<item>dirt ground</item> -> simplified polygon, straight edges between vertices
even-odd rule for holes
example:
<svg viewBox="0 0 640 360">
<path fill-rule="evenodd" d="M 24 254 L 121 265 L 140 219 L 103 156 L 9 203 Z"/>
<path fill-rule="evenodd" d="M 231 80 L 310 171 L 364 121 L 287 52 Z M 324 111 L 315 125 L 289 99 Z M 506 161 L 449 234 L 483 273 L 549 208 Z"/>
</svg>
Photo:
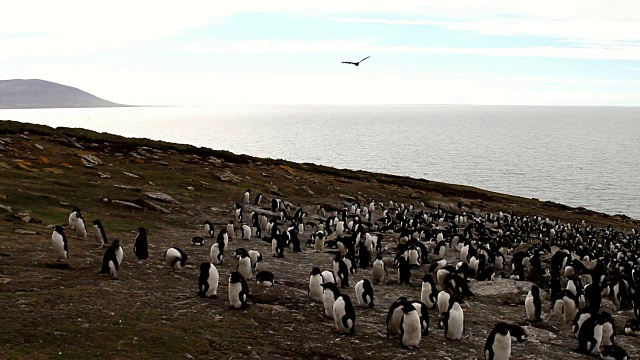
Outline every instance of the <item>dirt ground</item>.
<svg viewBox="0 0 640 360">
<path fill-rule="evenodd" d="M 531 325 L 525 322 L 524 299 L 531 284 L 506 280 L 490 283 L 471 282 L 471 290 L 480 294 L 465 301 L 465 337 L 460 341 L 446 340 L 437 325 L 437 312 L 431 311 L 430 335 L 422 338 L 420 350 L 410 351 L 401 347 L 399 339 L 386 338 L 385 320 L 388 306 L 400 296 L 419 300 L 422 275 L 428 270 L 426 265 L 412 271 L 411 285 L 398 285 L 396 272 L 391 266 L 398 234 L 384 233 L 384 257 L 389 274 L 384 285 L 374 285 L 375 307 L 371 309 L 356 308 L 356 330 L 353 336 L 336 334 L 334 322 L 321 316 L 322 304 L 312 302 L 306 295 L 311 268 L 331 269 L 332 255 L 327 252 L 317 252 L 304 246 L 311 229 L 301 236 L 304 252 L 295 254 L 286 248 L 284 258 L 272 258 L 270 245 L 258 238 L 230 240 L 229 251 L 239 247 L 261 251 L 263 258 L 257 269 L 273 271 L 277 285 L 266 290 L 250 282 L 250 307 L 246 310 L 228 309 L 227 281 L 237 262 L 228 251 L 223 264 L 217 267 L 221 275 L 217 299 L 203 299 L 196 296 L 200 262 L 209 261 L 210 240 L 202 247 L 191 245 L 192 236 L 204 236 L 203 221 L 210 218 L 218 230 L 233 217 L 233 205 L 240 200 L 245 189 L 265 194 L 260 209 L 265 212 L 274 196 L 300 206 L 316 219 L 315 205 L 337 209 L 356 200 L 416 204 L 423 200 L 427 207 L 440 205 L 455 212 L 459 201 L 466 211 L 512 210 L 522 214 L 538 214 L 573 222 L 584 220 L 599 226 L 611 223 L 620 228 L 638 227 L 635 220 L 464 187 L 434 183 L 418 186 L 411 179 L 375 174 L 325 172 L 300 165 L 267 159 L 234 162 L 195 150 L 175 150 L 159 142 L 155 148 L 135 139 L 102 138 L 91 133 L 80 133 L 39 127 L 16 131 L 13 124 L 0 122 L 0 285 L 0 357 L 8 359 L 141 359 L 331 358 L 350 359 L 470 359 L 481 358 L 485 340 L 495 323 L 502 321 L 525 326 L 530 340 L 512 345 L 512 359 L 580 359 L 586 357 L 573 352 L 578 342 L 570 335 L 569 325 L 557 318 Z M 84 242 L 65 227 L 70 246 L 66 269 L 49 267 L 56 262 L 51 246 L 52 225 L 65 225 L 72 207 L 79 206 L 87 223 L 88 239 Z M 124 261 L 116 279 L 98 273 L 105 250 L 97 248 L 90 222 L 99 217 L 110 239 L 119 238 L 124 250 Z M 150 258 L 143 261 L 137 260 L 132 250 L 137 226 L 149 228 Z M 163 261 L 164 250 L 172 246 L 180 247 L 189 257 L 186 267 L 173 273 Z M 640 339 L 621 335 L 616 340 L 634 359 L 640 356 Z M 619 334 L 632 311 L 621 312 L 605 299 L 604 307 L 613 313 Z M 170 195 L 173 200 L 157 201 L 144 194 L 152 190 Z M 350 283 L 370 277 L 370 270 L 359 270 Z M 446 249 L 448 262 L 458 262 L 460 253 Z M 144 209 L 121 205 L 113 199 L 137 204 Z M 99 158 L 99 162 L 87 162 L 87 154 Z M 344 291 L 354 298 L 353 286 Z M 381 217 L 381 210 L 376 210 L 373 219 Z"/>
</svg>

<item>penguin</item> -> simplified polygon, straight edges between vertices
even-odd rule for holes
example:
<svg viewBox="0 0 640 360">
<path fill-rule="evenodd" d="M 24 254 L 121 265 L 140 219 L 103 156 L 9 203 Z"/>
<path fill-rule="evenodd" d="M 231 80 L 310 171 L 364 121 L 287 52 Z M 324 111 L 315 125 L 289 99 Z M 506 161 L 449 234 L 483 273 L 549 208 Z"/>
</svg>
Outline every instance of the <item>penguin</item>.
<svg viewBox="0 0 640 360">
<path fill-rule="evenodd" d="M 324 270 L 326 271 L 322 271 L 321 275 L 322 277 L 323 283 L 335 283 L 335 278 L 333 272 L 328 270 Z"/>
<path fill-rule="evenodd" d="M 601 312 L 600 314 L 603 327 L 603 331 L 602 336 L 601 345 L 615 345 L 615 337 L 616 329 L 615 322 L 611 314 L 605 312 Z"/>
<path fill-rule="evenodd" d="M 485 343 L 484 349 L 485 359 L 488 360 L 509 360 L 511 352 L 511 336 L 507 323 L 501 322 L 496 324 Z"/>
<path fill-rule="evenodd" d="M 333 262 L 333 272 L 336 280 L 337 280 L 336 284 L 342 288 L 349 287 L 349 269 L 347 264 L 344 259 L 337 253 Z"/>
<path fill-rule="evenodd" d="M 349 296 L 346 294 L 342 294 L 337 297 L 333 304 L 333 313 L 334 319 L 337 329 L 339 333 L 349 334 L 353 335 L 355 331 L 355 310 Z"/>
<path fill-rule="evenodd" d="M 401 335 L 401 331 L 400 327 L 404 313 L 404 307 L 410 304 L 406 297 L 400 297 L 393 303 L 391 305 L 388 311 L 386 321 L 387 337 L 396 337 Z M 418 326 L 419 324 L 419 318 L 418 320 Z"/>
<path fill-rule="evenodd" d="M 271 239 L 272 251 L 272 256 L 275 257 L 283 258 L 284 256 L 285 239 L 284 239 L 282 234 L 275 236 Z"/>
<path fill-rule="evenodd" d="M 340 291 L 337 286 L 333 283 L 324 283 L 320 285 L 323 289 L 323 296 L 324 316 L 334 319 L 333 305 L 337 298 L 341 295 Z"/>
<path fill-rule="evenodd" d="M 619 346 L 615 345 L 603 345 L 601 349 L 600 355 L 600 359 L 607 360 L 628 360 L 628 354 L 624 349 Z"/>
<path fill-rule="evenodd" d="M 434 282 L 432 275 L 427 273 L 423 276 L 422 281 L 423 281 L 421 291 L 421 301 L 426 305 L 427 309 L 431 309 L 435 308 L 437 301 L 437 289 Z"/>
<path fill-rule="evenodd" d="M 252 268 L 254 271 L 257 269 L 258 263 L 262 262 L 262 256 L 260 252 L 256 250 L 249 250 L 248 253 L 251 260 L 251 264 Z"/>
<path fill-rule="evenodd" d="M 427 336 L 429 332 L 429 313 L 426 304 L 421 301 L 413 301 L 411 304 L 415 309 L 419 315 L 421 328 L 421 336 Z"/>
<path fill-rule="evenodd" d="M 444 241 L 439 241 L 434 249 L 434 254 L 440 258 L 444 258 L 445 253 L 446 245 Z M 439 235 L 441 234 L 440 232 Z"/>
<path fill-rule="evenodd" d="M 454 296 L 450 298 L 448 311 L 446 312 L 442 321 L 443 321 L 444 332 L 445 338 L 452 340 L 461 340 L 464 333 L 464 316 L 463 311 L 460 305 L 461 300 L 458 296 Z"/>
<path fill-rule="evenodd" d="M 250 240 L 251 238 L 251 234 L 252 232 L 251 227 L 246 224 L 243 224 L 241 227 L 242 236 L 242 240 Z"/>
<path fill-rule="evenodd" d="M 238 203 L 236 203 L 235 210 L 235 215 L 234 220 L 239 223 L 241 223 L 243 220 L 243 210 L 242 205 L 241 205 Z"/>
<path fill-rule="evenodd" d="M 634 318 L 630 319 L 629 319 L 625 325 L 624 329 L 624 333 L 627 335 L 634 336 L 640 336 L 640 319 Z"/>
<path fill-rule="evenodd" d="M 238 271 L 232 272 L 229 281 L 228 291 L 230 307 L 236 309 L 245 309 L 249 307 L 247 300 L 249 292 L 248 284 L 244 278 Z"/>
<path fill-rule="evenodd" d="M 584 308 L 577 312 L 572 324 L 572 328 L 573 336 L 578 339 L 579 330 L 583 323 L 595 313 L 598 313 L 593 311 L 589 308 Z"/>
<path fill-rule="evenodd" d="M 398 260 L 398 271 L 399 283 L 402 284 L 406 284 L 410 285 L 410 280 L 411 274 L 410 269 L 411 267 L 408 262 L 405 258 L 401 256 Z"/>
<path fill-rule="evenodd" d="M 192 238 L 192 245 L 197 246 L 202 246 L 205 244 L 205 240 L 203 237 L 197 236 Z"/>
<path fill-rule="evenodd" d="M 210 220 L 205 220 L 204 222 L 204 226 L 205 236 L 210 238 L 214 238 L 214 227 Z"/>
<path fill-rule="evenodd" d="M 541 316 L 542 308 L 540 296 L 540 288 L 536 285 L 532 285 L 531 289 L 527 296 L 525 300 L 525 308 L 526 312 L 527 320 L 531 322 L 538 322 L 542 321 Z"/>
<path fill-rule="evenodd" d="M 258 193 L 255 198 L 254 201 L 254 206 L 258 206 L 260 203 L 262 199 L 263 195 L 260 193 Z"/>
<path fill-rule="evenodd" d="M 107 249 L 104 254 L 103 259 L 102 267 L 100 271 L 101 274 L 109 274 L 113 277 L 117 276 L 117 270 L 119 269 L 122 256 L 118 259 L 117 253 L 122 254 L 122 249 L 119 244 L 119 240 L 115 239 L 112 243 Z"/>
<path fill-rule="evenodd" d="M 400 329 L 401 345 L 411 350 L 416 350 L 419 348 L 422 334 L 420 315 L 416 309 L 412 304 L 406 304 L 401 308 L 402 316 L 400 323 Z"/>
<path fill-rule="evenodd" d="M 228 239 L 234 239 L 235 231 L 234 221 L 232 220 L 231 220 L 227 223 L 226 228 L 226 233 L 228 237 Z"/>
<path fill-rule="evenodd" d="M 63 229 L 61 225 L 56 225 L 52 234 L 52 245 L 56 256 L 58 261 L 65 261 L 68 256 L 68 242 Z"/>
<path fill-rule="evenodd" d="M 437 303 L 438 313 L 443 314 L 447 312 L 449 305 L 450 298 L 450 294 L 445 291 L 440 291 L 438 294 L 437 299 Z"/>
<path fill-rule="evenodd" d="M 578 352 L 587 355 L 598 355 L 600 351 L 600 344 L 602 339 L 603 327 L 601 321 L 600 314 L 595 313 L 584 322 L 580 328 L 578 335 L 578 340 L 579 344 L 576 350 Z"/>
<path fill-rule="evenodd" d="M 382 259 L 382 254 L 377 254 L 375 262 L 374 260 L 373 267 L 371 273 L 372 280 L 373 284 L 379 284 L 383 283 L 385 277 L 386 271 L 387 273 L 384 263 Z"/>
<path fill-rule="evenodd" d="M 211 248 L 210 251 L 210 257 L 211 263 L 215 265 L 219 265 L 223 263 L 223 259 L 224 245 L 221 245 L 221 243 L 214 243 Z M 221 250 L 220 246 L 223 246 Z"/>
<path fill-rule="evenodd" d="M 228 246 L 229 239 L 229 235 L 227 230 L 225 229 L 221 229 L 218 233 L 218 235 L 216 240 L 219 244 L 220 242 L 222 247 L 221 250 L 222 250 Z"/>
<path fill-rule="evenodd" d="M 70 221 L 74 224 L 70 227 L 75 231 L 77 238 L 81 238 L 86 241 L 87 234 L 85 226 L 84 220 L 79 209 L 73 213 L 72 212 L 72 216 L 70 216 Z"/>
<path fill-rule="evenodd" d="M 165 251 L 164 257 L 167 264 L 173 271 L 177 271 L 186 264 L 187 258 L 187 254 L 180 249 L 175 247 L 172 247 Z"/>
<path fill-rule="evenodd" d="M 100 248 L 103 248 L 104 246 L 109 244 L 106 233 L 104 229 L 103 225 L 99 219 L 95 219 L 92 223 L 95 230 L 94 235 L 94 236 Z"/>
<path fill-rule="evenodd" d="M 213 263 L 207 262 L 202 262 L 200 266 L 200 274 L 198 282 L 199 291 L 197 293 L 200 297 L 217 298 L 217 291 L 219 280 L 219 274 L 217 269 Z"/>
<path fill-rule="evenodd" d="M 80 215 L 81 209 L 78 207 L 74 207 L 71 212 L 68 219 L 68 223 L 69 227 L 71 230 L 76 230 L 74 229 L 75 223 L 75 218 L 76 218 L 79 213 Z"/>
<path fill-rule="evenodd" d="M 314 267 L 311 272 L 309 280 L 308 291 L 308 296 L 314 301 L 319 302 L 323 302 L 323 289 L 321 285 L 323 284 L 323 280 L 322 276 L 321 271 L 318 267 Z"/>
<path fill-rule="evenodd" d="M 243 197 L 243 203 L 245 204 L 249 204 L 250 202 L 250 190 L 248 189 L 244 192 Z"/>
<path fill-rule="evenodd" d="M 135 239 L 134 244 L 134 252 L 136 256 L 139 260 L 144 260 L 148 259 L 149 254 L 148 250 L 148 246 L 147 233 L 145 227 L 138 227 L 138 233 Z"/>
<path fill-rule="evenodd" d="M 565 322 L 569 322 L 573 321 L 578 311 L 579 301 L 575 294 L 569 290 L 565 290 L 562 297 L 563 305 L 563 310 L 564 318 Z"/>
<path fill-rule="evenodd" d="M 274 275 L 272 272 L 268 271 L 261 271 L 256 274 L 256 283 L 258 286 L 267 287 L 272 287 L 274 284 Z"/>
<path fill-rule="evenodd" d="M 361 269 L 366 269 L 370 266 L 371 260 L 371 254 L 368 247 L 366 246 L 364 242 L 360 242 L 360 247 L 358 252 L 358 256 L 359 264 Z"/>
<path fill-rule="evenodd" d="M 363 279 L 356 283 L 355 288 L 355 293 L 357 301 L 359 306 L 363 307 L 374 308 L 374 298 L 373 289 L 371 283 L 368 279 Z"/>
<path fill-rule="evenodd" d="M 519 343 L 527 341 L 528 337 L 528 336 L 525 330 L 520 326 L 513 324 L 508 324 L 508 328 L 512 339 L 514 339 Z"/>
<path fill-rule="evenodd" d="M 242 275 L 245 280 L 248 280 L 252 278 L 252 268 L 251 259 L 247 251 L 246 250 L 241 253 L 239 258 L 238 259 L 236 270 L 238 272 Z"/>
</svg>

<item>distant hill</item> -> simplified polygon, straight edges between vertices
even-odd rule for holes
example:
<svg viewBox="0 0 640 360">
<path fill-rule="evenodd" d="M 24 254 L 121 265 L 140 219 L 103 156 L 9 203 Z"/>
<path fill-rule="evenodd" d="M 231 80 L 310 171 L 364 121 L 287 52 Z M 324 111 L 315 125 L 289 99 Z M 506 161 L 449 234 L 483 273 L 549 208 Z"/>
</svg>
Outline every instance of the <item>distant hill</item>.
<svg viewBox="0 0 640 360">
<path fill-rule="evenodd" d="M 115 107 L 128 106 L 111 102 L 97 97 L 91 94 L 76 88 L 48 81 L 36 79 L 15 79 L 13 80 L 0 80 L 0 109 L 19 109 L 42 108 L 72 108 L 95 107 Z"/>
</svg>

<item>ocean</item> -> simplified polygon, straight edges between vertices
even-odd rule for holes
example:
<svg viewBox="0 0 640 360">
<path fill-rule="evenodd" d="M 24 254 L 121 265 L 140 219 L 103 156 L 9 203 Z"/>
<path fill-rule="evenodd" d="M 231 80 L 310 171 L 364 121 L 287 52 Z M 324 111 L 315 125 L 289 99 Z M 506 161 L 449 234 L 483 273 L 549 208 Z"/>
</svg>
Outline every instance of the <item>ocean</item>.
<svg viewBox="0 0 640 360">
<path fill-rule="evenodd" d="M 154 107 L 15 110 L 0 110 L 0 119 L 21 121 L 52 126 L 79 127 L 131 137 L 139 137 L 189 144 L 256 156 L 322 164 L 334 167 L 386 173 L 467 185 L 504 193 L 547 200 L 613 214 L 625 214 L 634 218 L 640 217 L 640 107 L 471 106 L 459 105 L 305 105 L 243 106 Z"/>
</svg>

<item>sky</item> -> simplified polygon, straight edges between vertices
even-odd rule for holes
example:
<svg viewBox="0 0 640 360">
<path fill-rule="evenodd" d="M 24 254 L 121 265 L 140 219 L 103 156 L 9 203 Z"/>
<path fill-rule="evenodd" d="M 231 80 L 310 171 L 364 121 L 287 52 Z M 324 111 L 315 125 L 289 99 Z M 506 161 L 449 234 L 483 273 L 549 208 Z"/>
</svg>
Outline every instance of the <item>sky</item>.
<svg viewBox="0 0 640 360">
<path fill-rule="evenodd" d="M 22 0 L 0 5 L 0 79 L 43 79 L 77 87 L 114 102 L 141 105 L 252 104 L 465 104 L 608 105 L 640 106 L 640 0 L 500 0 L 298 1 L 213 1 L 185 0 L 178 2 L 135 0 L 101 2 L 91 1 L 40 1 Z M 370 55 L 358 68 L 341 62 L 358 60 Z"/>
</svg>

